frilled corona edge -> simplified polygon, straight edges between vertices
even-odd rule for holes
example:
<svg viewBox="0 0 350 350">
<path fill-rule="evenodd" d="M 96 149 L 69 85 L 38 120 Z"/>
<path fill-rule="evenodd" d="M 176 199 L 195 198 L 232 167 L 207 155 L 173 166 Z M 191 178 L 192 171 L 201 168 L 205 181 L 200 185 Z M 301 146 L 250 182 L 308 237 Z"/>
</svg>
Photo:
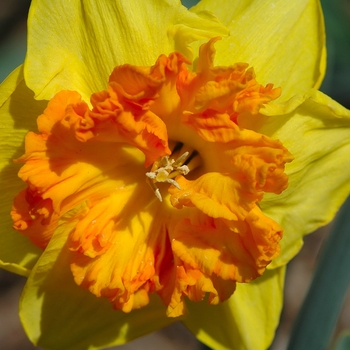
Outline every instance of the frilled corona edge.
<svg viewBox="0 0 350 350">
<path fill-rule="evenodd" d="M 71 270 L 77 284 L 99 297 L 108 298 L 115 308 L 128 312 L 146 305 L 149 301 L 149 293 L 156 292 L 167 306 L 167 316 L 179 316 L 185 312 L 184 296 L 193 301 L 202 301 L 207 293 L 209 303 L 216 304 L 229 298 L 235 290 L 236 282 L 249 282 L 261 275 L 269 263 L 278 255 L 282 229 L 278 224 L 263 214 L 258 205 L 265 192 L 280 193 L 287 187 L 288 180 L 284 170 L 285 163 L 291 161 L 292 157 L 279 141 L 240 127 L 240 120 L 259 113 L 260 107 L 279 96 L 281 91 L 270 83 L 265 87 L 257 83 L 253 69 L 243 62 L 227 67 L 215 67 L 213 63 L 215 54 L 214 44 L 218 37 L 201 46 L 195 73 L 188 70 L 189 61 L 179 53 L 161 55 L 153 67 L 139 67 L 126 64 L 115 68 L 110 77 L 107 89 L 92 95 L 90 105 L 81 99 L 79 92 L 61 91 L 52 98 L 43 114 L 38 117 L 38 133 L 29 132 L 25 141 L 26 153 L 16 161 L 23 164 L 18 176 L 29 185 L 15 198 L 12 214 L 15 229 L 26 235 L 38 246 L 45 249 L 57 226 L 60 218 L 70 210 L 80 206 L 79 221 L 73 231 L 67 233 L 71 255 Z"/>
</svg>

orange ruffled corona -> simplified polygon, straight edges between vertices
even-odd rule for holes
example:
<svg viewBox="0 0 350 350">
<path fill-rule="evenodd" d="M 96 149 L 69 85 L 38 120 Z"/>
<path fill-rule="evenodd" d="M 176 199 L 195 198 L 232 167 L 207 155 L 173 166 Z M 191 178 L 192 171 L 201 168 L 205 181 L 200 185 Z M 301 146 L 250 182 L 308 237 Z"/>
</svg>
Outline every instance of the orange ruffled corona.
<svg viewBox="0 0 350 350">
<path fill-rule="evenodd" d="M 45 249 L 61 218 L 73 208 L 78 208 L 78 223 L 72 232 L 67 232 L 68 245 L 71 252 L 71 270 L 77 284 L 87 289 L 96 296 L 109 299 L 113 306 L 126 312 L 145 306 L 149 301 L 149 293 L 158 293 L 167 307 L 167 315 L 175 317 L 185 313 L 185 296 L 194 301 L 202 301 L 207 293 L 209 303 L 216 304 L 229 298 L 235 290 L 236 282 L 248 282 L 260 276 L 268 265 L 279 253 L 279 241 L 282 235 L 281 227 L 261 212 L 258 204 L 266 192 L 279 194 L 286 188 L 288 179 L 284 171 L 285 163 L 291 161 L 292 157 L 279 141 L 240 126 L 240 120 L 259 113 L 260 106 L 280 96 L 280 91 L 269 84 L 265 87 L 257 83 L 253 70 L 244 62 L 228 67 L 214 67 L 213 62 L 215 54 L 214 45 L 216 38 L 201 46 L 195 74 L 187 69 L 189 61 L 179 53 L 161 55 L 153 67 L 140 67 L 125 65 L 116 67 L 110 77 L 107 90 L 93 94 L 90 107 L 75 91 L 60 91 L 49 103 L 45 111 L 38 119 L 38 133 L 29 132 L 25 140 L 26 153 L 16 161 L 23 164 L 18 176 L 29 185 L 15 198 L 12 213 L 14 228 L 26 235 L 38 246 Z"/>
</svg>

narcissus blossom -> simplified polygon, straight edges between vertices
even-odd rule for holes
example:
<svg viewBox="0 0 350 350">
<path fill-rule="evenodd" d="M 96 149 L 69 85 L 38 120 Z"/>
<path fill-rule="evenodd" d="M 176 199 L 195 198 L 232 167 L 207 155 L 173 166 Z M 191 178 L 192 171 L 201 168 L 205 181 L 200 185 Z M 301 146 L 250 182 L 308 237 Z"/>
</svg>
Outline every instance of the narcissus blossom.
<svg viewBox="0 0 350 350">
<path fill-rule="evenodd" d="M 26 137 L 25 154 L 15 161 L 24 164 L 18 176 L 29 185 L 16 196 L 11 214 L 14 222 L 14 228 L 26 235 L 40 248 L 45 249 L 52 238 L 60 219 L 79 205 L 79 210 L 69 219 L 78 221 L 76 226 L 69 234 L 67 242 L 71 255 L 70 267 L 76 283 L 97 296 L 109 299 L 115 308 L 128 312 L 149 304 L 149 293 L 158 293 L 167 308 L 167 315 L 173 317 L 185 314 L 184 296 L 193 301 L 202 301 L 208 292 L 210 305 L 227 300 L 235 290 L 236 282 L 249 282 L 262 275 L 266 267 L 279 253 L 282 228 L 275 222 L 263 214 L 258 205 L 265 192 L 280 194 L 288 185 L 283 166 L 293 158 L 280 142 L 251 130 L 240 127 L 240 119 L 257 114 L 262 105 L 279 96 L 281 89 L 273 89 L 272 85 L 262 86 L 257 83 L 252 69 L 242 62 L 229 67 L 213 67 L 215 53 L 214 44 L 215 38 L 200 47 L 196 73 L 189 71 L 185 65 L 191 63 L 180 54 L 161 55 L 153 67 L 142 67 L 127 65 L 117 66 L 110 76 L 107 90 L 93 94 L 90 99 L 91 109 L 77 92 L 61 91 L 52 98 L 37 122 L 39 133 L 30 132 Z"/>
<path fill-rule="evenodd" d="M 13 72 L 1 86 L 1 136 L 3 188 L 0 259 L 4 268 L 29 277 L 20 301 L 20 316 L 30 339 L 36 344 L 53 349 L 95 349 L 125 342 L 181 319 L 199 339 L 215 349 L 266 349 L 272 340 L 281 308 L 285 264 L 300 250 L 303 235 L 328 222 L 349 193 L 350 168 L 346 163 L 349 154 L 350 112 L 317 90 L 322 80 L 325 67 L 324 31 L 319 3 L 313 0 L 293 3 L 282 0 L 273 3 L 217 1 L 202 1 L 190 11 L 176 1 L 121 1 L 51 2 L 33 0 L 29 16 L 28 51 L 24 65 Z"/>
</svg>

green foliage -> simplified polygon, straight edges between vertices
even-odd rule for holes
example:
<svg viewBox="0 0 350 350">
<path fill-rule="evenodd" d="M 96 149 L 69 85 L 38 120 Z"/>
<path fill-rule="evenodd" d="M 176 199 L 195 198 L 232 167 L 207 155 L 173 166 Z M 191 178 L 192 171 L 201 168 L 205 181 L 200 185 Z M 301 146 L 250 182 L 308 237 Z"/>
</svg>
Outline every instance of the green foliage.
<svg viewBox="0 0 350 350">
<path fill-rule="evenodd" d="M 340 335 L 334 348 L 332 349 L 335 350 L 349 350 L 350 348 L 350 331 L 348 331 Z"/>
<path fill-rule="evenodd" d="M 197 4 L 198 2 L 198 0 L 182 0 L 182 2 L 181 0 L 182 4 L 188 8 L 189 8 Z"/>
<path fill-rule="evenodd" d="M 349 218 L 350 206 L 350 196 L 343 206 L 337 217 L 334 227 L 322 251 L 316 271 L 309 291 L 296 321 L 294 325 L 288 350 L 322 350 L 327 348 L 330 341 L 350 283 L 350 256 L 349 252 L 350 246 L 350 222 Z"/>
</svg>

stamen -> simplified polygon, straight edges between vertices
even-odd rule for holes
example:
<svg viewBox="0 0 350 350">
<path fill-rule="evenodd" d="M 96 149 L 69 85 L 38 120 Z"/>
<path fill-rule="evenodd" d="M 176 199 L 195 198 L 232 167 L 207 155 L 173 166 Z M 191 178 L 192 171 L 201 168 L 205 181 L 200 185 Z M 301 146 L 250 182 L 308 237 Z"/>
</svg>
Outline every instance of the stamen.
<svg viewBox="0 0 350 350">
<path fill-rule="evenodd" d="M 190 170 L 187 165 L 183 165 L 189 155 L 189 152 L 186 152 L 175 160 L 173 159 L 169 159 L 169 156 L 165 156 L 155 161 L 150 172 L 146 172 L 146 176 L 148 177 L 147 181 L 151 187 L 157 198 L 162 202 L 162 197 L 159 189 L 155 184 L 158 182 L 165 182 L 174 185 L 176 188 L 181 189 L 180 185 L 173 179 L 179 175 L 187 175 Z"/>
<path fill-rule="evenodd" d="M 173 164 L 174 167 L 177 167 L 183 165 L 186 160 L 187 156 L 188 158 L 189 152 L 186 152 L 180 156 Z"/>
</svg>

